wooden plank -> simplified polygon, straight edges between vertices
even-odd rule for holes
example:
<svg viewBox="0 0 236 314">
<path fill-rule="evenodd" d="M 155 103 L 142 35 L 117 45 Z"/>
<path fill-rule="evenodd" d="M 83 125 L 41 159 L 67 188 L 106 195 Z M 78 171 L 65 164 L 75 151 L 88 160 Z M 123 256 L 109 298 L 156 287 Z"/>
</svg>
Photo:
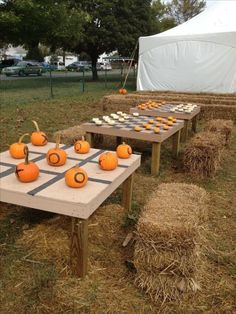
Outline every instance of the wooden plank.
<svg viewBox="0 0 236 314">
<path fill-rule="evenodd" d="M 179 153 L 180 143 L 180 139 L 181 131 L 176 132 L 173 136 L 173 144 L 172 146 L 173 156 L 177 158 Z"/>
<path fill-rule="evenodd" d="M 184 128 L 182 129 L 182 133 L 181 140 L 184 142 L 186 142 L 188 137 L 189 121 L 188 120 L 184 120 Z"/>
<path fill-rule="evenodd" d="M 86 132 L 86 139 L 89 143 L 92 148 L 94 145 L 94 134 L 92 133 Z"/>
<path fill-rule="evenodd" d="M 132 174 L 124 181 L 123 186 L 123 193 L 122 202 L 125 209 L 127 209 L 127 211 L 130 211 L 132 206 L 132 200 L 133 182 L 133 174 Z"/>
<path fill-rule="evenodd" d="M 199 114 L 195 116 L 192 121 L 192 131 L 195 133 L 197 133 L 197 127 Z"/>
<path fill-rule="evenodd" d="M 152 146 L 152 153 L 151 170 L 151 175 L 154 176 L 158 175 L 159 174 L 160 162 L 160 157 L 161 143 L 154 143 L 153 141 Z"/>
<path fill-rule="evenodd" d="M 71 269 L 73 273 L 74 274 L 82 278 L 84 278 L 87 272 L 88 254 L 88 220 L 83 220 L 76 218 L 72 218 L 71 244 L 70 251 L 70 263 Z"/>
<path fill-rule="evenodd" d="M 122 142 L 122 137 L 117 136 L 116 139 L 116 144 L 117 146 L 121 144 Z"/>
</svg>

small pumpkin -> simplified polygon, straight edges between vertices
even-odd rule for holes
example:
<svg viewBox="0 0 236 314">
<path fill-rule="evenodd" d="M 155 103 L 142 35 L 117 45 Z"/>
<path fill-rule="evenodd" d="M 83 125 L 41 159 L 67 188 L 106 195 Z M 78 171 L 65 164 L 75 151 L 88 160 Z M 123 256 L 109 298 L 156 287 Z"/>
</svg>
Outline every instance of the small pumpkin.
<svg viewBox="0 0 236 314">
<path fill-rule="evenodd" d="M 169 128 L 169 127 L 166 123 L 163 127 L 164 130 L 168 130 Z"/>
<path fill-rule="evenodd" d="M 151 130 L 152 126 L 148 124 L 147 126 L 146 124 L 146 130 Z"/>
<path fill-rule="evenodd" d="M 160 129 L 161 128 L 157 127 L 154 129 L 154 132 L 158 134 L 159 132 L 160 134 Z"/>
<path fill-rule="evenodd" d="M 30 134 L 26 133 L 19 138 L 19 139 L 17 143 L 14 143 L 10 145 L 9 152 L 12 157 L 18 159 L 24 158 L 26 154 L 25 147 L 26 149 L 26 144 L 24 143 L 22 143 L 23 138 L 28 135 Z"/>
<path fill-rule="evenodd" d="M 143 129 L 140 128 L 142 127 L 136 126 L 134 127 L 134 131 L 139 132 Z"/>
<path fill-rule="evenodd" d="M 76 165 L 76 166 L 68 170 L 65 174 L 65 181 L 68 186 L 74 188 L 80 188 L 86 185 L 86 184 L 88 180 L 88 176 L 86 172 L 86 171 L 79 167 L 79 165 Z"/>
<path fill-rule="evenodd" d="M 119 90 L 119 94 L 127 94 L 127 90 L 124 88 L 120 88 Z"/>
<path fill-rule="evenodd" d="M 117 167 L 118 163 L 118 159 L 116 154 L 111 152 L 106 152 L 102 154 L 101 154 L 99 158 L 99 165 L 102 170 L 109 170 L 107 171 L 113 170 Z"/>
<path fill-rule="evenodd" d="M 118 146 L 116 150 L 117 154 L 118 157 L 121 158 L 125 159 L 130 158 L 130 157 L 132 154 L 132 150 L 131 146 L 128 145 L 124 142 Z"/>
<path fill-rule="evenodd" d="M 74 149 L 76 153 L 85 154 L 89 152 L 90 150 L 90 146 L 89 142 L 85 140 L 84 136 L 82 136 L 82 139 L 75 142 L 74 145 Z"/>
<path fill-rule="evenodd" d="M 39 174 L 39 168 L 35 163 L 31 162 L 29 162 L 29 151 L 27 145 L 25 148 L 25 162 L 21 163 L 17 165 L 15 170 L 15 174 L 18 180 L 25 183 L 34 181 L 38 178 Z"/>
<path fill-rule="evenodd" d="M 46 155 L 47 163 L 51 166 L 57 166 L 55 167 L 61 166 L 65 164 L 67 159 L 67 154 L 64 149 L 59 148 L 60 142 L 60 135 L 58 134 L 56 138 L 56 144 L 55 148 L 49 149 Z"/>
<path fill-rule="evenodd" d="M 45 133 L 41 131 L 40 130 L 38 126 L 38 123 L 36 121 L 32 120 L 32 121 L 34 124 L 36 128 L 36 131 L 34 132 L 32 132 L 31 137 L 31 143 L 36 146 L 43 146 L 47 144 L 48 143 L 48 139 Z"/>
</svg>

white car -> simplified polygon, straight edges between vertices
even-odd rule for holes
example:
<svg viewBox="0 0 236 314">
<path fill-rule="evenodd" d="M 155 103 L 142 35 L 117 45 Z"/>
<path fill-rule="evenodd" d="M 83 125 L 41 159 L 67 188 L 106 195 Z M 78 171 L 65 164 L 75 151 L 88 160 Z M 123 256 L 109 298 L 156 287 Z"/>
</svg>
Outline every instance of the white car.
<svg viewBox="0 0 236 314">
<path fill-rule="evenodd" d="M 101 62 L 97 63 L 97 70 L 105 70 L 109 71 L 112 70 L 111 64 L 108 62 Z"/>
</svg>

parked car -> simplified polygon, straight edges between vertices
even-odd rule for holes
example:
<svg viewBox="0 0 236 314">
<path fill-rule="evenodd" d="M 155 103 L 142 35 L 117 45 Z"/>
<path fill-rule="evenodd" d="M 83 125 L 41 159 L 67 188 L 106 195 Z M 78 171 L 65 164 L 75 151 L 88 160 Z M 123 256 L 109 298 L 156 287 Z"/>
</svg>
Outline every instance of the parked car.
<svg viewBox="0 0 236 314">
<path fill-rule="evenodd" d="M 66 69 L 69 71 L 87 71 L 91 70 L 91 65 L 86 61 L 76 61 L 78 62 L 74 62 L 67 66 Z"/>
<path fill-rule="evenodd" d="M 4 68 L 1 72 L 7 76 L 17 75 L 22 76 L 27 76 L 32 74 L 40 76 L 41 74 L 42 76 L 43 68 L 40 64 L 40 63 L 32 61 L 20 61 L 16 66 L 12 66 Z"/>
<path fill-rule="evenodd" d="M 51 62 L 50 65 L 52 70 L 58 71 L 62 71 L 66 70 L 66 68 L 64 63 L 60 61 L 54 61 L 56 62 Z"/>
<path fill-rule="evenodd" d="M 20 60 L 18 59 L 9 59 L 5 60 L 2 60 L 0 63 L 0 74 L 2 70 L 2 69 L 8 67 L 18 65 L 16 64 L 20 62 Z"/>
<path fill-rule="evenodd" d="M 101 62 L 97 63 L 96 67 L 98 71 L 100 70 L 104 70 L 108 71 L 112 70 L 111 64 L 108 62 Z"/>
</svg>

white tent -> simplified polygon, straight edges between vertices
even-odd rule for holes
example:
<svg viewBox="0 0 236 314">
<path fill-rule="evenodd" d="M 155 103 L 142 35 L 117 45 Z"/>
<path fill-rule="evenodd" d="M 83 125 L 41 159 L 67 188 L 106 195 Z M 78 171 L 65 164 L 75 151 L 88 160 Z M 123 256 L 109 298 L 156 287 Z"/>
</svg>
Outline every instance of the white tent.
<svg viewBox="0 0 236 314">
<path fill-rule="evenodd" d="M 236 0 L 225 1 L 218 1 L 190 20 L 176 27 L 162 33 L 156 35 L 139 38 L 139 62 L 137 82 L 137 90 L 167 90 L 178 91 L 231 93 L 236 91 Z"/>
</svg>

